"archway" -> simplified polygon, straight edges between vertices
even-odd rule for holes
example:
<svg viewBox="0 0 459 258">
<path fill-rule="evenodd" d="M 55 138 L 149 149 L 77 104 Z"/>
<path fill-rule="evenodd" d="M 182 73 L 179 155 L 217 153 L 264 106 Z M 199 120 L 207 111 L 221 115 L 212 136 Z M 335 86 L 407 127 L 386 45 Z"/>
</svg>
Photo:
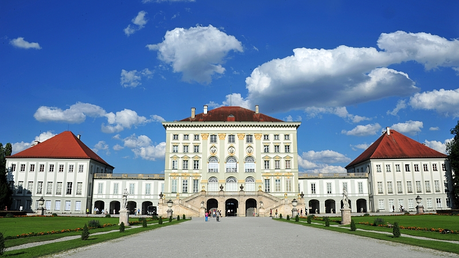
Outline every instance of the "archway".
<svg viewBox="0 0 459 258">
<path fill-rule="evenodd" d="M 225 203 L 225 216 L 237 216 L 238 202 L 236 199 L 227 199 Z"/>
<path fill-rule="evenodd" d="M 153 206 L 153 203 L 150 201 L 146 201 L 142 203 L 141 214 L 144 215 L 148 214 L 148 208 L 149 206 Z"/>
<path fill-rule="evenodd" d="M 357 212 L 367 212 L 367 204 L 365 199 L 358 199 L 357 202 Z"/>
<path fill-rule="evenodd" d="M 119 214 L 120 206 L 120 202 L 118 201 L 113 201 L 111 202 L 110 203 L 110 208 L 109 212 L 112 214 Z"/>
<path fill-rule="evenodd" d="M 257 208 L 256 210 L 257 205 L 257 201 L 254 199 L 251 198 L 246 200 L 246 217 L 252 217 L 256 215 L 256 214 Z"/>
<path fill-rule="evenodd" d="M 97 214 L 101 214 L 103 209 L 104 209 L 105 205 L 104 201 L 96 201 L 94 207 L 94 212 Z"/>
<path fill-rule="evenodd" d="M 218 210 L 218 202 L 217 200 L 212 198 L 213 199 L 208 199 L 207 202 L 206 207 L 207 205 L 207 210 L 209 213 L 209 215 L 210 213 L 211 215 L 214 210 Z"/>
<path fill-rule="evenodd" d="M 336 211 L 335 200 L 329 199 L 325 201 L 325 212 L 328 213 L 336 213 Z"/>
<path fill-rule="evenodd" d="M 320 204 L 319 206 L 320 202 L 319 201 L 314 199 L 315 200 L 310 200 L 309 203 L 309 214 L 319 214 L 320 212 Z"/>
<path fill-rule="evenodd" d="M 135 214 L 137 209 L 137 207 L 136 202 L 132 201 L 128 201 L 127 205 L 127 209 L 130 215 L 131 214 Z"/>
</svg>

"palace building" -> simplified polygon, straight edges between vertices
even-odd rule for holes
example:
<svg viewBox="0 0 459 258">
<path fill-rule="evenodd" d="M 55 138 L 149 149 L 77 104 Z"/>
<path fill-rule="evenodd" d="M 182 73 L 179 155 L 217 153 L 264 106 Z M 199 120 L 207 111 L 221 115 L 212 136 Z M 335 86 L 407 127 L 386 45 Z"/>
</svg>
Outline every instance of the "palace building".
<svg viewBox="0 0 459 258">
<path fill-rule="evenodd" d="M 352 212 L 391 212 L 403 210 L 414 211 L 417 197 L 422 199 L 421 203 L 427 211 L 450 209 L 451 171 L 447 162 L 447 156 L 388 128 L 372 145 L 346 167 L 348 173 L 316 174 L 299 174 L 298 163 L 297 132 L 300 122 L 287 122 L 262 114 L 257 105 L 255 111 L 235 106 L 225 106 L 211 110 L 205 105 L 202 113 L 196 114 L 196 109 L 192 107 L 190 116 L 178 121 L 164 122 L 166 142 L 164 174 L 113 174 L 114 167 L 106 162 L 84 144 L 79 136 L 67 131 L 7 158 L 8 180 L 14 191 L 12 209 L 36 212 L 40 209 L 38 200 L 42 198 L 46 213 L 83 214 L 87 212 L 118 214 L 124 188 L 128 193 L 128 209 L 133 213 L 147 214 L 156 213 L 163 216 L 170 213 L 191 216 L 204 216 L 205 211 L 220 210 L 224 216 L 273 216 L 277 213 L 286 215 L 297 209 L 299 214 L 321 213 L 339 213 L 343 205 L 343 193 L 346 189 Z"/>
</svg>

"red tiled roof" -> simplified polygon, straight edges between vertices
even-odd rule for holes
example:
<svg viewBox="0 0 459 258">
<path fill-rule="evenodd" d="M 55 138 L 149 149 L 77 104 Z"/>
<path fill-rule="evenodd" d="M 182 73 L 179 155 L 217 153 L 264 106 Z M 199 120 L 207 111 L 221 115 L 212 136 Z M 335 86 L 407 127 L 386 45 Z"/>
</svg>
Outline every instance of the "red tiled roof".
<svg viewBox="0 0 459 258">
<path fill-rule="evenodd" d="M 208 110 L 207 114 L 202 113 L 195 115 L 194 119 L 190 117 L 180 120 L 183 121 L 236 121 L 269 122 L 283 122 L 283 121 L 254 111 L 237 106 L 224 106 L 212 110 Z"/>
<path fill-rule="evenodd" d="M 387 132 L 382 135 L 369 147 L 359 156 L 346 167 L 347 168 L 370 159 L 391 159 L 414 158 L 446 158 L 446 155 L 430 148 L 394 130 L 390 129 L 390 135 Z"/>
<path fill-rule="evenodd" d="M 70 131 L 65 131 L 45 141 L 27 149 L 13 155 L 7 158 L 37 158 L 78 159 L 91 159 L 114 168 L 101 158 L 93 151 L 88 147 Z"/>
</svg>

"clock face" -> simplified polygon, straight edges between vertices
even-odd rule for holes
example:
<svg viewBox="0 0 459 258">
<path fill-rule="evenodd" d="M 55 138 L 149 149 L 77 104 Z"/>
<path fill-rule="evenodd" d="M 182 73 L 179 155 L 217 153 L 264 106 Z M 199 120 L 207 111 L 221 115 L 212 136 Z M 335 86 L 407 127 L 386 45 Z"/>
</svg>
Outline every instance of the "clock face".
<svg viewBox="0 0 459 258">
<path fill-rule="evenodd" d="M 252 152 L 253 154 L 253 149 L 250 145 L 248 148 L 247 146 L 247 153 L 251 154 Z"/>
<path fill-rule="evenodd" d="M 210 149 L 210 152 L 213 154 L 215 154 L 217 150 L 218 149 L 214 146 L 213 145 Z"/>
<path fill-rule="evenodd" d="M 235 148 L 233 147 L 229 147 L 228 151 L 230 154 L 234 154 L 235 152 Z"/>
</svg>

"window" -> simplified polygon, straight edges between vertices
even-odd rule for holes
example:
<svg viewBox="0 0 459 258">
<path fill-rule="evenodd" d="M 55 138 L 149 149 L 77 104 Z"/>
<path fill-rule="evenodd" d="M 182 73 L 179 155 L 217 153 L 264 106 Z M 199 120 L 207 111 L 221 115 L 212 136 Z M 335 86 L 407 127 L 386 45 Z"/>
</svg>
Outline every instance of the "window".
<svg viewBox="0 0 459 258">
<path fill-rule="evenodd" d="M 69 165 L 69 171 L 67 172 L 71 172 L 69 173 L 73 172 L 74 168 L 74 165 Z"/>
<path fill-rule="evenodd" d="M 407 181 L 407 191 L 408 193 L 412 193 L 413 192 L 412 187 L 412 182 L 411 181 Z"/>
<path fill-rule="evenodd" d="M 172 170 L 177 170 L 178 168 L 177 163 L 178 165 L 178 161 L 176 160 L 172 160 Z"/>
<path fill-rule="evenodd" d="M 434 180 L 435 193 L 436 192 L 440 192 L 440 184 L 439 180 Z"/>
<path fill-rule="evenodd" d="M 384 200 L 383 199 L 379 199 L 378 202 L 378 209 L 380 210 L 384 210 L 385 208 L 384 204 Z"/>
<path fill-rule="evenodd" d="M 438 171 L 437 168 L 437 164 L 432 164 L 432 170 L 434 171 Z"/>
<path fill-rule="evenodd" d="M 359 194 L 363 194 L 363 182 L 358 182 L 358 192 Z"/>
<path fill-rule="evenodd" d="M 421 185 L 421 181 L 416 181 L 416 192 L 418 193 L 422 193 Z"/>
<path fill-rule="evenodd" d="M 253 135 L 246 135 L 246 143 L 253 143 Z"/>
<path fill-rule="evenodd" d="M 194 160 L 193 163 L 193 169 L 195 170 L 199 170 L 199 160 Z"/>
<path fill-rule="evenodd" d="M 263 136 L 263 140 L 269 140 L 269 135 L 268 134 L 264 134 Z"/>
<path fill-rule="evenodd" d="M 130 183 L 129 186 L 129 194 L 135 194 L 135 184 L 134 183 Z"/>
<path fill-rule="evenodd" d="M 54 172 L 54 164 L 50 164 L 49 167 L 49 172 Z"/>
<path fill-rule="evenodd" d="M 19 181 L 18 184 L 17 194 L 22 194 L 23 190 L 23 181 Z"/>
<path fill-rule="evenodd" d="M 269 153 L 269 145 L 264 145 L 264 153 Z"/>
<path fill-rule="evenodd" d="M 66 200 L 65 203 L 65 209 L 66 211 L 70 211 L 71 207 L 71 201 L 70 200 Z"/>
<path fill-rule="evenodd" d="M 173 134 L 173 140 L 178 140 L 178 134 Z"/>
<path fill-rule="evenodd" d="M 395 165 L 396 172 L 401 172 L 400 167 L 400 165 L 398 164 Z"/>
<path fill-rule="evenodd" d="M 76 195 L 82 195 L 82 189 L 83 183 L 81 182 L 77 182 L 77 186 Z"/>
<path fill-rule="evenodd" d="M 193 179 L 193 193 L 197 193 L 199 190 L 199 186 L 198 181 L 199 183 L 198 179 Z"/>
<path fill-rule="evenodd" d="M 52 186 L 53 182 L 47 182 L 47 187 L 46 194 L 52 194 Z"/>
<path fill-rule="evenodd" d="M 425 181 L 425 190 L 428 194 L 429 193 L 431 192 L 430 181 Z"/>
<path fill-rule="evenodd" d="M 64 165 L 59 165 L 59 172 L 63 172 L 64 170 Z"/>
<path fill-rule="evenodd" d="M 235 143 L 235 135 L 228 135 L 228 143 Z"/>
<path fill-rule="evenodd" d="M 194 140 L 199 140 L 200 139 L 199 134 L 194 134 Z"/>
<path fill-rule="evenodd" d="M 419 165 L 418 164 L 414 164 L 414 170 L 415 172 L 419 172 Z"/>
<path fill-rule="evenodd" d="M 184 145 L 183 148 L 183 153 L 188 153 L 188 148 L 189 146 L 188 145 Z"/>
<path fill-rule="evenodd" d="M 269 160 L 264 160 L 264 169 L 269 169 L 270 167 L 270 165 L 269 162 L 270 164 Z"/>
<path fill-rule="evenodd" d="M 195 145 L 193 146 L 194 148 L 194 153 L 199 153 L 199 145 Z"/>
<path fill-rule="evenodd" d="M 98 194 L 103 194 L 103 183 L 98 183 Z"/>
<path fill-rule="evenodd" d="M 43 182 L 42 181 L 38 181 L 37 188 L 37 194 L 42 194 L 43 184 Z"/>
<path fill-rule="evenodd" d="M 16 170 L 16 164 L 12 164 L 11 169 L 12 172 L 15 172 Z"/>
<path fill-rule="evenodd" d="M 56 189 L 56 195 L 61 195 L 62 193 L 62 182 L 57 182 Z"/>
<path fill-rule="evenodd" d="M 113 186 L 113 194 L 118 194 L 119 184 L 120 183 L 114 183 Z"/>
<path fill-rule="evenodd" d="M 446 166 L 443 162 L 442 165 L 442 171 L 446 171 Z"/>
<path fill-rule="evenodd" d="M 77 172 L 81 172 L 80 173 L 84 171 L 84 165 L 79 165 L 79 171 Z"/>
<path fill-rule="evenodd" d="M 424 172 L 428 171 L 428 164 L 423 164 L 423 171 L 426 171 Z"/>
<path fill-rule="evenodd" d="M 327 194 L 331 194 L 332 192 L 332 184 L 331 183 L 327 183 Z"/>
<path fill-rule="evenodd" d="M 410 165 L 409 164 L 405 164 L 405 170 L 406 172 L 410 172 Z"/>
<path fill-rule="evenodd" d="M 26 165 L 25 164 L 21 164 L 21 166 L 20 171 L 23 172 L 25 171 Z"/>
<path fill-rule="evenodd" d="M 381 172 L 381 165 L 376 165 L 377 172 Z"/>
<path fill-rule="evenodd" d="M 247 158 L 246 156 L 245 163 L 245 172 L 247 172 L 251 173 L 255 172 L 255 167 L 254 158 L 250 156 L 248 156 Z"/>
<path fill-rule="evenodd" d="M 290 136 L 289 134 L 285 134 L 284 136 L 284 140 L 290 140 L 290 139 L 289 135 Z"/>
<path fill-rule="evenodd" d="M 436 198 L 436 207 L 438 208 L 442 208 L 442 205 L 441 198 Z"/>
<path fill-rule="evenodd" d="M 171 182 L 171 192 L 173 193 L 177 193 L 177 179 L 172 179 Z"/>
<path fill-rule="evenodd" d="M 210 157 L 209 160 L 208 168 L 208 172 L 213 173 L 218 173 L 218 159 L 215 157 Z"/>
<path fill-rule="evenodd" d="M 414 199 L 408 199 L 408 208 L 410 209 L 414 209 Z"/>
<path fill-rule="evenodd" d="M 275 153 L 279 153 L 280 151 L 280 146 L 278 145 L 274 145 L 274 151 Z"/>
<path fill-rule="evenodd" d="M 266 179 L 264 180 L 265 186 L 265 192 L 270 192 L 270 179 Z"/>
<path fill-rule="evenodd" d="M 182 181 L 182 192 L 184 193 L 188 193 L 188 179 L 187 181 L 186 179 Z"/>
<path fill-rule="evenodd" d="M 377 182 L 378 192 L 378 194 L 383 194 L 383 183 L 381 182 Z"/>
<path fill-rule="evenodd" d="M 286 145 L 284 146 L 285 148 L 285 153 L 290 153 L 290 145 Z"/>
<path fill-rule="evenodd" d="M 279 135 L 277 134 L 274 135 L 274 140 L 279 140 Z"/>
<path fill-rule="evenodd" d="M 403 193 L 402 186 L 402 181 L 398 181 L 396 182 L 397 186 L 397 192 L 399 193 Z"/>
<path fill-rule="evenodd" d="M 66 194 L 70 195 L 72 192 L 72 182 L 67 182 L 67 189 Z"/>
<path fill-rule="evenodd" d="M 40 164 L 39 168 L 39 172 L 44 172 L 45 166 L 44 164 Z"/>
<path fill-rule="evenodd" d="M 188 134 L 184 134 L 183 136 L 183 140 L 189 140 L 189 135 Z"/>
<path fill-rule="evenodd" d="M 75 204 L 75 211 L 81 211 L 81 201 L 76 201 Z"/>
<path fill-rule="evenodd" d="M 55 210 L 60 211 L 61 201 L 60 200 L 56 200 L 55 203 Z"/>
<path fill-rule="evenodd" d="M 31 194 L 33 189 L 33 184 L 34 182 L 32 181 L 28 181 L 28 185 L 26 191 L 27 189 L 27 194 Z"/>
<path fill-rule="evenodd" d="M 280 169 L 280 160 L 275 160 L 275 169 Z"/>
<path fill-rule="evenodd" d="M 431 209 L 432 207 L 433 209 L 432 198 L 426 198 L 426 204 L 427 208 Z"/>
<path fill-rule="evenodd" d="M 184 170 L 188 170 L 188 160 L 183 160 L 182 163 L 182 169 Z"/>
<path fill-rule="evenodd" d="M 279 179 L 275 179 L 275 190 L 273 191 L 278 192 L 282 191 L 281 190 L 281 180 Z"/>
<path fill-rule="evenodd" d="M 285 163 L 285 169 L 291 169 L 291 161 L 290 160 L 286 160 Z"/>
<path fill-rule="evenodd" d="M 217 143 L 217 135 L 210 135 L 210 142 L 213 143 Z"/>
<path fill-rule="evenodd" d="M 35 164 L 30 164 L 30 172 L 34 172 L 35 170 Z"/>
<path fill-rule="evenodd" d="M 387 182 L 388 194 L 393 194 L 392 181 L 389 181 Z"/>
<path fill-rule="evenodd" d="M 285 181 L 286 183 L 286 189 L 284 189 L 288 192 L 291 192 L 292 190 L 292 180 L 291 178 L 287 178 Z"/>
<path fill-rule="evenodd" d="M 226 172 L 237 172 L 237 162 L 235 158 L 231 156 L 229 157 L 228 157 L 225 165 L 226 167 Z"/>
<path fill-rule="evenodd" d="M 386 165 L 386 172 L 391 172 L 391 168 L 390 165 Z"/>
<path fill-rule="evenodd" d="M 172 151 L 173 153 L 177 153 L 178 151 L 178 145 L 173 145 L 172 147 Z"/>
<path fill-rule="evenodd" d="M 225 190 L 228 191 L 237 191 L 237 179 L 234 177 L 229 177 L 226 179 Z"/>
<path fill-rule="evenodd" d="M 210 177 L 208 183 L 208 191 L 218 191 L 218 179 L 215 177 Z"/>
<path fill-rule="evenodd" d="M 311 189 L 311 194 L 316 194 L 316 184 L 315 183 L 311 183 L 310 185 Z"/>
</svg>

